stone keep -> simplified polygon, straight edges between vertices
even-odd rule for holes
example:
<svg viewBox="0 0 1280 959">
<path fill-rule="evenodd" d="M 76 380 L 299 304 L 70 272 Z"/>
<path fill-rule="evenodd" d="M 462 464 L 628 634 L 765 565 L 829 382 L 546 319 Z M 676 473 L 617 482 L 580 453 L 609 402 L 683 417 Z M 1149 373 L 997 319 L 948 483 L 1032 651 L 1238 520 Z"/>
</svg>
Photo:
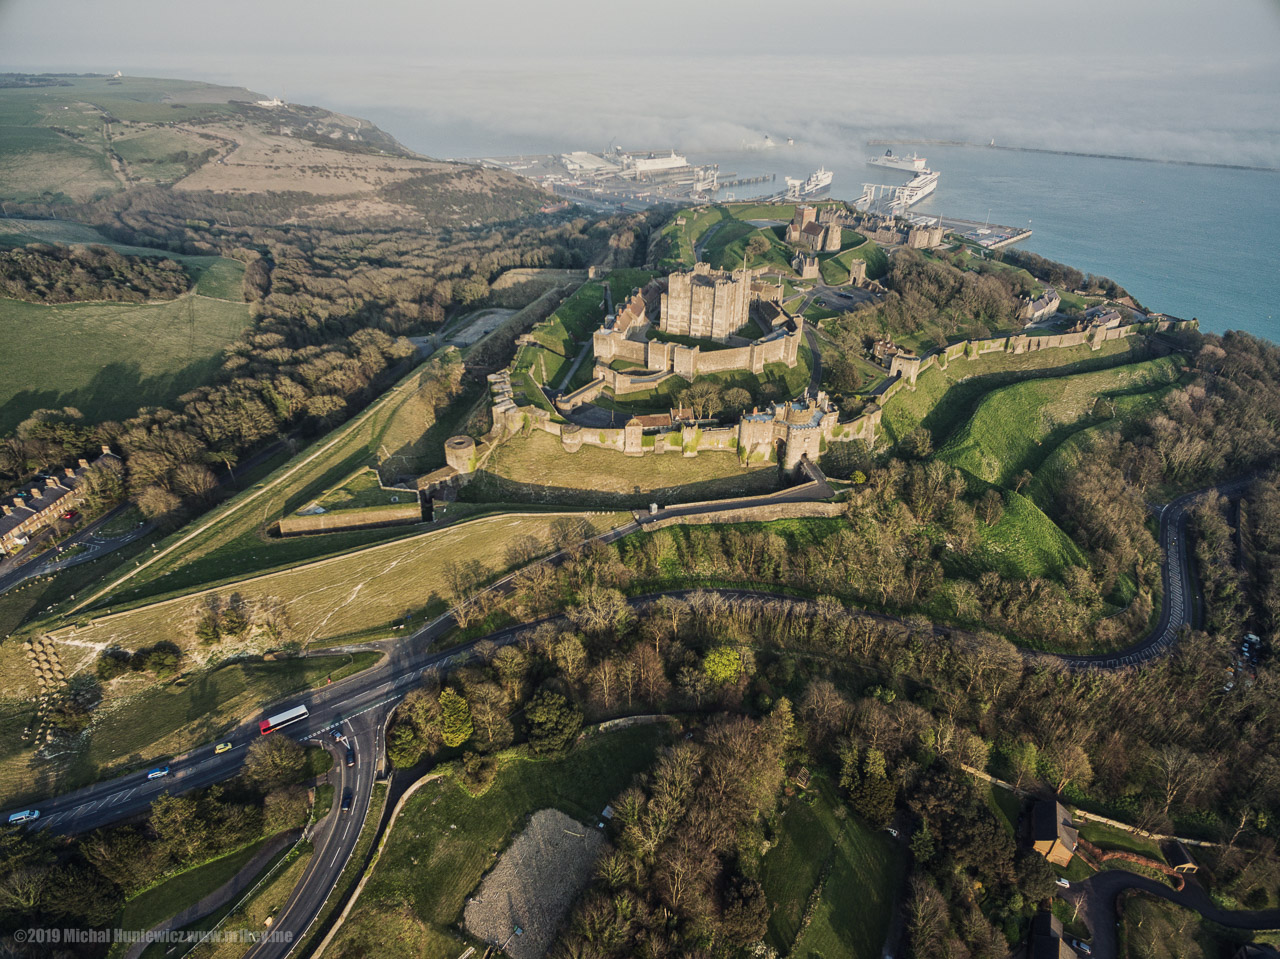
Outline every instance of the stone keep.
<svg viewBox="0 0 1280 959">
<path fill-rule="evenodd" d="M 723 341 L 748 323 L 751 292 L 751 275 L 744 271 L 712 271 L 707 263 L 698 263 L 691 272 L 672 274 L 669 278 L 667 292 L 662 295 L 660 306 L 660 330 L 668 333 Z"/>
</svg>

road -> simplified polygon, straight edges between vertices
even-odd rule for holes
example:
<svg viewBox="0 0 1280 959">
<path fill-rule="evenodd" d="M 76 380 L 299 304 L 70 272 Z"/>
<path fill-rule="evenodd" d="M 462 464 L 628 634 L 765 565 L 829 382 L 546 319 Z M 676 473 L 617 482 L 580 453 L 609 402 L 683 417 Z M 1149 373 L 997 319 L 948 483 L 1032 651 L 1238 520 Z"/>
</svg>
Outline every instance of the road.
<svg viewBox="0 0 1280 959">
<path fill-rule="evenodd" d="M 1161 575 L 1164 586 L 1161 613 L 1156 627 L 1140 642 L 1116 653 L 1086 656 L 1063 655 L 1058 657 L 1071 668 L 1115 669 L 1138 665 L 1164 654 L 1175 644 L 1182 628 L 1195 626 L 1196 587 L 1193 581 L 1186 534 L 1187 512 L 1200 498 L 1215 490 L 1230 499 L 1239 496 L 1254 479 L 1248 477 L 1182 495 L 1160 510 L 1160 545 L 1162 550 Z"/>
<path fill-rule="evenodd" d="M 465 656 L 478 640 L 443 651 L 432 651 L 432 646 L 455 628 L 452 616 L 446 612 L 406 639 L 356 646 L 349 649 L 378 649 L 388 654 L 382 662 L 361 673 L 280 705 L 306 705 L 311 713 L 305 721 L 289 727 L 289 735 L 305 740 L 395 701 L 427 670 L 440 667 L 454 656 Z M 228 738 L 235 746 L 225 754 L 215 755 L 210 744 L 171 760 L 169 780 L 147 783 L 140 772 L 89 786 L 42 802 L 40 826 L 62 833 L 82 832 L 143 812 L 162 790 L 179 791 L 198 788 L 236 775 L 242 765 L 245 747 L 259 735 L 255 720 L 238 727 Z M 1193 588 L 1186 550 L 1186 509 L 1208 489 L 1180 496 L 1161 511 L 1161 544 L 1166 548 L 1162 571 L 1166 582 L 1161 617 L 1156 629 L 1140 642 L 1118 653 L 1095 656 L 1059 656 L 1071 667 L 1114 669 L 1138 664 L 1169 650 L 1182 626 L 1191 625 L 1191 607 L 1187 600 Z M 599 535 L 602 542 L 612 542 L 641 528 L 640 523 L 632 522 Z M 501 646 L 527 625 L 506 628 L 485 638 Z M 1237 495 L 1251 480 L 1243 479 L 1211 488 L 1228 495 Z M 656 518 L 712 508 L 695 505 L 661 511 Z M 512 589 L 513 572 L 489 588 L 503 595 Z M 743 597 L 775 595 L 767 591 L 732 590 Z M 654 595 L 631 600 L 638 605 L 653 601 Z M 553 564 L 563 561 L 563 551 L 546 560 Z M 690 590 L 673 590 L 660 595 L 686 595 Z M 896 618 L 878 613 L 875 618 L 888 621 Z M 342 646 L 325 652 L 347 651 Z"/>
<path fill-rule="evenodd" d="M 1207 919 L 1231 928 L 1256 930 L 1280 928 L 1280 909 L 1251 912 L 1223 910 L 1214 904 L 1205 890 L 1194 878 L 1188 878 L 1181 893 L 1156 879 L 1124 870 L 1102 870 L 1076 885 L 1070 891 L 1060 890 L 1061 897 L 1074 904 L 1082 898 L 1093 938 L 1090 942 L 1092 959 L 1118 959 L 1117 916 L 1115 906 L 1117 896 L 1126 889 L 1138 889 L 1198 912 Z"/>
<path fill-rule="evenodd" d="M 310 715 L 275 735 L 289 735 L 301 741 L 321 741 L 331 746 L 334 731 L 346 736 L 356 749 L 357 765 L 347 768 L 339 756 L 334 812 L 317 831 L 313 859 L 272 928 L 294 932 L 295 941 L 302 938 L 324 904 L 355 847 L 368 805 L 384 747 L 381 738 L 384 723 L 394 704 L 428 672 L 469 656 L 473 647 L 484 639 L 498 646 L 509 643 L 532 624 L 520 624 L 439 652 L 431 648 L 456 625 L 447 612 L 404 639 L 350 648 L 378 648 L 386 654 L 376 666 L 341 681 L 270 707 L 265 712 L 306 704 Z M 255 718 L 223 738 L 234 745 L 227 753 L 215 754 L 212 742 L 169 761 L 169 777 L 149 782 L 143 770 L 36 803 L 42 814 L 35 826 L 63 834 L 79 833 L 144 813 L 159 795 L 197 789 L 235 776 L 242 767 L 248 745 L 260 735 Z M 1182 625 L 1190 624 L 1192 584 L 1186 554 L 1186 510 L 1207 489 L 1180 497 L 1161 510 L 1161 544 L 1166 548 L 1164 606 L 1157 630 L 1127 651 L 1103 657 L 1062 657 L 1069 665 L 1106 669 L 1133 666 L 1169 649 Z M 281 959 L 289 953 L 288 943 L 262 943 L 249 954 L 256 959 Z M 602 541 L 611 542 L 640 528 L 635 521 L 600 535 Z M 1239 480 L 1215 488 L 1229 495 L 1244 489 L 1249 480 Z M 687 595 L 691 590 L 676 590 L 632 600 L 637 605 L 651 602 L 661 595 Z M 489 587 L 501 593 L 510 592 L 514 573 Z M 345 790 L 351 790 L 353 809 L 345 814 L 339 810 Z M 766 591 L 732 590 L 734 596 L 772 595 Z M 547 560 L 555 564 L 563 560 L 563 551 Z"/>
<path fill-rule="evenodd" d="M 332 740 L 324 745 L 334 753 L 336 778 L 332 810 L 318 826 L 312 838 L 314 852 L 306 868 L 284 905 L 274 917 L 272 929 L 294 932 L 291 943 L 274 940 L 260 943 L 245 952 L 245 959 L 283 959 L 306 934 L 335 887 L 356 845 L 369 808 L 373 784 L 377 778 L 379 758 L 382 752 L 382 729 L 391 705 L 385 704 L 350 720 L 345 731 L 346 743 Z M 348 742 L 355 751 L 355 766 L 345 765 L 345 748 Z M 343 797 L 349 794 L 352 800 L 350 810 L 342 811 Z"/>
<path fill-rule="evenodd" d="M 47 551 L 44 555 L 28 560 L 22 557 L 52 535 L 52 529 L 46 528 L 32 538 L 32 543 L 14 556 L 0 560 L 0 595 L 30 579 L 93 560 L 157 531 L 157 525 L 148 521 L 121 535 L 113 537 L 101 537 L 98 532 L 106 524 L 129 510 L 133 504 L 125 503 L 112 509 L 62 541 L 59 549 Z M 286 440 L 279 440 L 260 450 L 240 465 L 241 474 L 254 468 L 278 453 L 285 446 Z M 237 481 L 233 470 L 222 470 L 216 478 L 221 486 L 231 486 Z M 77 545 L 86 546 L 85 551 L 66 558 L 59 558 L 66 550 Z"/>
</svg>

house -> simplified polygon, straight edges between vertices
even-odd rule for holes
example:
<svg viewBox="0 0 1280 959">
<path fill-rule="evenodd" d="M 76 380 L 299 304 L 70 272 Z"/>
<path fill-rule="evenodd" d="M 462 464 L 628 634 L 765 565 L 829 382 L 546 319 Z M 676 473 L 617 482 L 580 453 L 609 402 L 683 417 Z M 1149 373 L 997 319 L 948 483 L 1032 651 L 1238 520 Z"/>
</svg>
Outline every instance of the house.
<svg viewBox="0 0 1280 959">
<path fill-rule="evenodd" d="M 1063 938 L 1061 921 L 1049 911 L 1041 911 L 1033 918 L 1028 953 L 1030 959 L 1077 959 L 1078 954 Z"/>
<path fill-rule="evenodd" d="M 80 506 L 85 498 L 82 480 L 90 470 L 102 468 L 111 463 L 120 464 L 119 458 L 104 444 L 100 456 L 91 463 L 82 457 L 75 468 L 65 468 L 61 474 L 47 476 L 42 485 L 35 485 L 13 497 L 9 503 L 0 504 L 0 554 L 10 554 L 27 544 L 31 535 Z"/>
<path fill-rule="evenodd" d="M 1185 845 L 1179 841 L 1174 841 L 1166 851 L 1168 862 L 1175 872 L 1183 874 L 1193 874 L 1198 871 L 1198 865 L 1191 856 Z"/>
<path fill-rule="evenodd" d="M 1046 286 L 1043 294 L 1036 299 L 1025 298 L 1020 306 L 1019 317 L 1029 322 L 1035 322 L 1055 313 L 1062 302 L 1060 296 L 1054 288 Z"/>
<path fill-rule="evenodd" d="M 1078 831 L 1074 826 L 1070 815 L 1060 803 L 1055 801 L 1043 801 L 1035 805 L 1032 816 L 1032 830 L 1033 848 L 1051 863 L 1065 867 L 1070 863 L 1074 855 L 1078 838 Z"/>
</svg>

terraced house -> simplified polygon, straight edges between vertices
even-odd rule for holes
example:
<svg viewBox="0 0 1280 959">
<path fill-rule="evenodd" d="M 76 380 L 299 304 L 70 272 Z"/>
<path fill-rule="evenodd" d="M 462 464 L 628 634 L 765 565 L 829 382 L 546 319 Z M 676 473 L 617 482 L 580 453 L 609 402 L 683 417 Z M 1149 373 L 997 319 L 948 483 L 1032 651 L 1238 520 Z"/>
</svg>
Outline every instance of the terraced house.
<svg viewBox="0 0 1280 959">
<path fill-rule="evenodd" d="M 79 459 L 77 468 L 65 468 L 61 475 L 55 474 L 46 478 L 43 486 L 32 486 L 24 493 L 14 496 L 9 503 L 0 504 L 0 554 L 8 555 L 27 544 L 31 535 L 80 506 L 85 498 L 82 480 L 89 471 L 100 468 L 109 462 L 121 463 L 119 459 L 105 444 L 100 456 L 91 463 L 83 458 Z"/>
</svg>

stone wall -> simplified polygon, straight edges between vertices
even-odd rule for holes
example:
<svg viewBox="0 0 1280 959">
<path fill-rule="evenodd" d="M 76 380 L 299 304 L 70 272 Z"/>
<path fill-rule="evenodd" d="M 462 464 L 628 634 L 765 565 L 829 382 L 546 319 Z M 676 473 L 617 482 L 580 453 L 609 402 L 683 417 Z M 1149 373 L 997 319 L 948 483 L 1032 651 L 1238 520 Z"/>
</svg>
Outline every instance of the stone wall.
<svg viewBox="0 0 1280 959">
<path fill-rule="evenodd" d="M 829 518 L 843 516 L 844 506 L 840 503 L 783 501 L 779 502 L 727 508 L 711 512 L 691 513 L 648 519 L 643 515 L 638 518 L 645 531 L 657 530 L 676 525 L 701 525 L 731 523 L 764 522 L 795 518 Z"/>
<path fill-rule="evenodd" d="M 282 536 L 369 528 L 410 523 L 418 523 L 423 521 L 422 509 L 415 491 L 406 491 L 413 501 L 402 505 L 385 506 L 365 509 L 353 509 L 309 515 L 291 515 L 283 517 L 277 522 Z"/>
<path fill-rule="evenodd" d="M 932 365 L 939 364 L 945 367 L 951 360 L 963 357 L 970 359 L 989 353 L 1006 352 L 1017 355 L 1046 349 L 1069 348 L 1088 344 L 1094 350 L 1099 349 L 1104 342 L 1150 332 L 1163 332 L 1173 329 L 1194 328 L 1193 322 L 1162 320 L 1107 328 L 1100 326 L 1077 332 L 1039 336 L 1022 333 L 1009 336 L 978 340 L 966 340 L 955 343 L 922 357 L 898 353 L 891 360 L 890 377 L 899 376 L 908 383 L 914 384 L 920 375 Z"/>
<path fill-rule="evenodd" d="M 628 339 L 605 330 L 597 330 L 593 337 L 593 349 L 597 364 L 596 375 L 619 394 L 654 388 L 653 373 L 672 372 L 690 381 L 700 375 L 745 369 L 757 375 L 764 373 L 765 364 L 781 363 L 793 368 L 798 361 L 800 344 L 804 334 L 804 320 L 797 316 L 793 332 L 781 329 L 761 339 L 739 347 L 705 351 L 698 347 L 653 340 L 642 342 Z M 643 370 L 617 371 L 608 368 L 615 359 L 643 365 Z"/>
</svg>

